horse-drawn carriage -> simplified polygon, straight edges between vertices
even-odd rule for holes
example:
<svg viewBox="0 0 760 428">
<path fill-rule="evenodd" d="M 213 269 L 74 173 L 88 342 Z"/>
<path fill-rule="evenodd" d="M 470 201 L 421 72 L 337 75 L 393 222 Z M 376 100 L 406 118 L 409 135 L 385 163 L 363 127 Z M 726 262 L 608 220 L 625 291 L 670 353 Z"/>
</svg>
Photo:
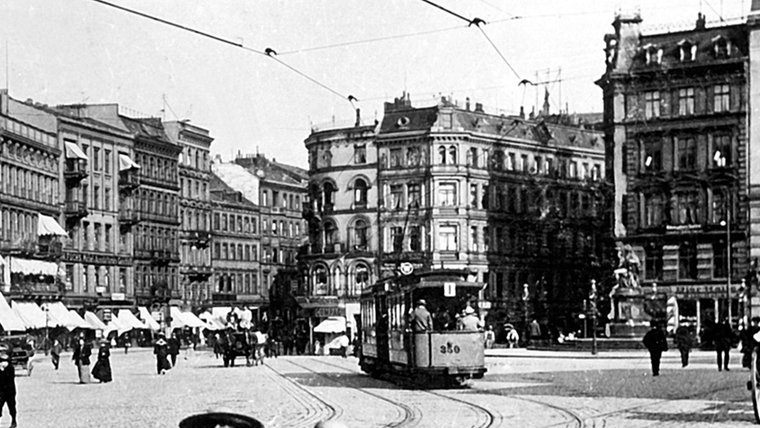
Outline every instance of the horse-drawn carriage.
<svg viewBox="0 0 760 428">
<path fill-rule="evenodd" d="M 235 330 L 229 329 L 221 336 L 221 344 L 224 367 L 234 367 L 235 357 L 246 357 L 246 365 L 257 365 L 263 361 L 264 349 L 266 342 L 267 336 L 258 331 Z"/>
</svg>

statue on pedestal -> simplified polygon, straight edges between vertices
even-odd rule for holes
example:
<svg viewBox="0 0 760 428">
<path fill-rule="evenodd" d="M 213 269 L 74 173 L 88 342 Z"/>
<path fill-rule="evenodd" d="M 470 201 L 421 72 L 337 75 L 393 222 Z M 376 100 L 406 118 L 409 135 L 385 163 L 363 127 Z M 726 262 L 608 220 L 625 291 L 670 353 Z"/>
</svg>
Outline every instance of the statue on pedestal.
<svg viewBox="0 0 760 428">
<path fill-rule="evenodd" d="M 617 248 L 618 254 L 618 268 L 613 271 L 616 284 L 609 293 L 611 306 L 608 318 L 610 322 L 610 335 L 614 337 L 637 337 L 646 332 L 649 327 L 648 322 L 650 318 L 645 311 L 644 293 L 639 282 L 639 275 L 641 263 L 639 258 L 635 253 L 631 245 L 625 245 L 619 244 Z"/>
</svg>

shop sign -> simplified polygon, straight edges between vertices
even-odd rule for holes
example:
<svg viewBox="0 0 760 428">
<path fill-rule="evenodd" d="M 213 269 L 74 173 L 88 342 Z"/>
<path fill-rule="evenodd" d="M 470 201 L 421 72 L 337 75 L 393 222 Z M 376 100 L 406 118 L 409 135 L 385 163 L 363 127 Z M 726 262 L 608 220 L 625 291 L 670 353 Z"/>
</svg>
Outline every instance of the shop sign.
<svg viewBox="0 0 760 428">
<path fill-rule="evenodd" d="M 726 284 L 721 285 L 682 285 L 659 287 L 657 289 L 670 295 L 675 295 L 679 297 L 695 296 L 702 297 L 722 297 L 726 295 Z M 730 292 L 734 297 L 738 296 L 740 286 L 732 284 Z"/>
<path fill-rule="evenodd" d="M 319 307 L 314 310 L 314 317 L 324 318 L 334 316 L 344 316 L 344 312 L 342 308 L 338 307 Z"/>
<path fill-rule="evenodd" d="M 126 298 L 125 293 L 112 293 L 111 296 L 111 300 L 114 301 L 122 301 L 126 300 Z"/>
</svg>

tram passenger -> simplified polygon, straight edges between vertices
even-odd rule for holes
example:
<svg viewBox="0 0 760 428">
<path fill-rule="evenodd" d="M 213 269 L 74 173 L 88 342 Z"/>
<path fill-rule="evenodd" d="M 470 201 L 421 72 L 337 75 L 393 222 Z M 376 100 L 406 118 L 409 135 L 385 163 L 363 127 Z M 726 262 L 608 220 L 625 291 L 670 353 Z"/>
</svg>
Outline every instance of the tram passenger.
<svg viewBox="0 0 760 428">
<path fill-rule="evenodd" d="M 434 330 L 448 330 L 452 328 L 452 322 L 451 317 L 445 306 L 441 305 L 435 314 L 434 319 Z"/>
<path fill-rule="evenodd" d="M 433 326 L 432 318 L 426 307 L 426 302 L 424 299 L 420 299 L 416 302 L 416 306 L 412 314 L 412 330 L 415 332 L 421 332 L 428 331 L 432 330 Z"/>
<path fill-rule="evenodd" d="M 464 312 L 464 316 L 459 320 L 458 330 L 475 331 L 479 331 L 480 320 L 475 314 L 475 310 L 470 306 L 468 305 L 463 312 Z"/>
</svg>

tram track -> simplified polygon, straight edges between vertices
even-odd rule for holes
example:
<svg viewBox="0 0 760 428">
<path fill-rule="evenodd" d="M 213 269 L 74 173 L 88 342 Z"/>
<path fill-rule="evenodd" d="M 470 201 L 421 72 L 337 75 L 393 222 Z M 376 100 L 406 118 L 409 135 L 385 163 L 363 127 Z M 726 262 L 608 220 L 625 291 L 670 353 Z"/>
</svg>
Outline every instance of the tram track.
<svg viewBox="0 0 760 428">
<path fill-rule="evenodd" d="M 301 417 L 295 420 L 289 420 L 287 426 L 310 428 L 320 421 L 338 418 L 343 414 L 342 409 L 337 408 L 318 395 L 276 369 L 267 364 L 262 365 L 268 369 L 268 377 L 304 408 L 305 414 Z"/>
<path fill-rule="evenodd" d="M 417 423 L 421 420 L 422 415 L 420 410 L 406 404 L 395 401 L 381 395 L 368 390 L 362 387 L 358 387 L 335 377 L 312 369 L 308 367 L 290 360 L 285 360 L 289 363 L 301 369 L 337 384 L 359 391 L 367 395 L 390 404 L 400 410 L 398 414 L 398 419 L 384 426 L 391 428 L 400 427 Z M 323 364 L 341 369 L 350 373 L 356 373 L 344 367 L 324 362 L 320 360 L 314 359 L 313 361 L 317 361 Z"/>
<path fill-rule="evenodd" d="M 422 394 L 431 395 L 448 400 L 460 403 L 473 409 L 477 419 L 476 424 L 470 426 L 473 428 L 487 428 L 496 427 L 504 419 L 500 416 L 495 414 L 490 410 L 485 407 L 460 398 L 437 392 L 421 389 L 416 389 L 415 391 Z M 322 360 L 316 360 L 320 363 L 332 367 L 341 369 L 356 374 L 365 374 L 360 370 L 352 369 Z"/>
</svg>

